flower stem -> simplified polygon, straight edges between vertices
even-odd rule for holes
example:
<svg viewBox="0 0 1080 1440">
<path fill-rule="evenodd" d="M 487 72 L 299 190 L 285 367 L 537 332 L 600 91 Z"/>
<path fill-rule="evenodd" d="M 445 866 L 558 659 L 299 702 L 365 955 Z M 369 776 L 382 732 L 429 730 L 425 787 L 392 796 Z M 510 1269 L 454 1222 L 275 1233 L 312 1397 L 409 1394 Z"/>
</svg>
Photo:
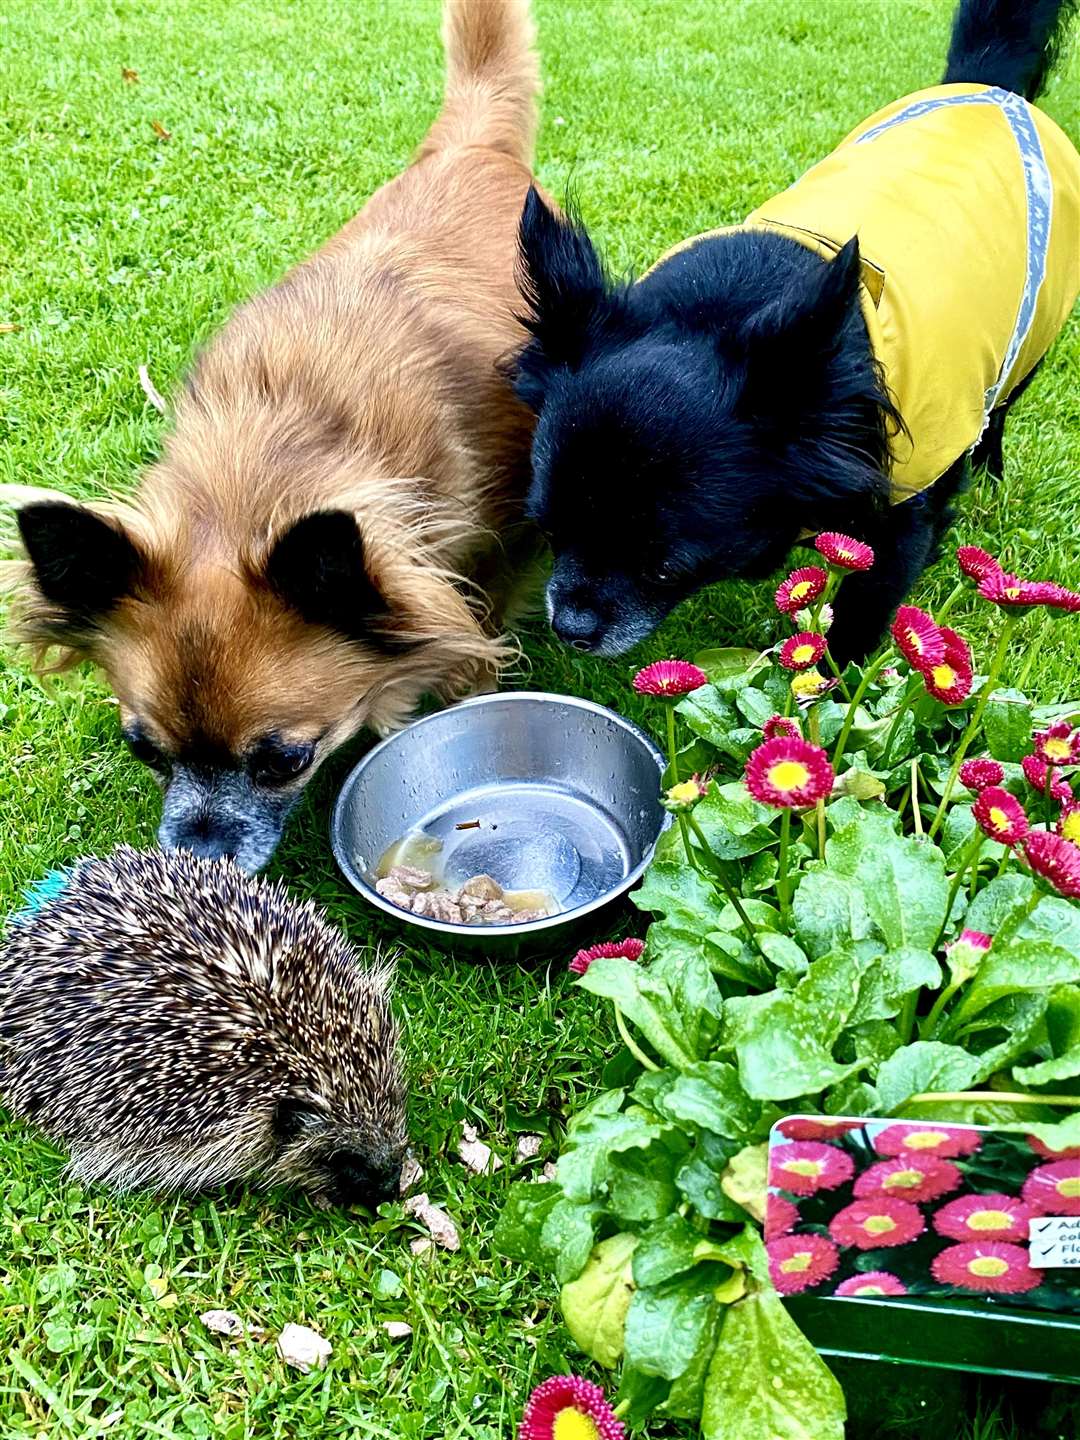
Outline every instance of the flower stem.
<svg viewBox="0 0 1080 1440">
<path fill-rule="evenodd" d="M 1080 1095 L 1054 1095 L 988 1090 L 950 1092 L 923 1092 L 907 1098 L 897 1110 L 907 1105 L 933 1102 L 956 1103 L 987 1101 L 1008 1104 L 1044 1104 L 1052 1106 L 1080 1107 Z"/>
<path fill-rule="evenodd" d="M 986 837 L 981 830 L 976 829 L 960 857 L 948 895 L 945 915 L 937 937 L 932 948 L 936 950 L 941 944 L 945 935 L 958 892 L 965 879 L 968 866 L 976 860 Z"/>
<path fill-rule="evenodd" d="M 867 667 L 851 701 L 838 739 L 833 759 L 834 770 L 839 771 L 839 765 L 844 753 L 854 722 L 857 709 L 877 675 L 895 655 L 891 647 Z"/>
<path fill-rule="evenodd" d="M 957 602 L 968 588 L 964 581 L 959 581 L 934 616 L 935 621 L 938 625 L 942 625 Z"/>
<path fill-rule="evenodd" d="M 763 960 L 767 962 L 767 958 L 758 941 L 755 928 L 745 910 L 740 897 L 733 887 L 719 871 L 715 873 L 704 870 L 691 855 L 691 863 L 706 880 L 722 889 L 727 901 L 731 903 L 747 932 L 749 940 Z M 691 812 L 678 816 L 684 827 L 684 836 L 690 853 L 687 832 L 687 827 L 691 828 L 701 847 L 709 853 L 712 853 L 711 847 L 699 824 Z"/>
<path fill-rule="evenodd" d="M 791 825 L 791 809 L 785 809 L 782 813 L 779 861 L 778 894 L 780 902 L 781 920 L 785 926 L 789 922 L 790 902 L 789 879 L 788 869 Z"/>
<path fill-rule="evenodd" d="M 923 832 L 922 816 L 919 804 L 919 771 L 917 758 L 912 758 L 910 766 L 910 790 L 913 812 L 913 827 L 916 835 L 922 836 Z"/>
<path fill-rule="evenodd" d="M 910 709 L 913 702 L 918 697 L 918 682 L 916 677 L 911 677 L 907 688 L 897 708 L 890 728 L 881 760 L 881 768 L 887 769 L 890 761 L 892 749 L 904 714 Z"/>
<path fill-rule="evenodd" d="M 674 706 L 668 702 L 666 706 L 667 741 L 668 745 L 668 757 L 672 773 L 672 784 L 678 784 L 680 780 L 678 761 L 674 710 Z"/>
<path fill-rule="evenodd" d="M 829 666 L 838 682 L 840 691 L 845 701 L 850 704 L 851 700 L 851 695 L 840 670 L 830 650 L 826 646 L 825 657 Z"/>
<path fill-rule="evenodd" d="M 987 705 L 999 681 L 1003 668 L 1008 645 L 1016 620 L 1015 614 L 1006 612 L 1002 629 L 987 679 L 980 691 L 973 715 L 961 738 L 950 769 L 941 800 L 928 834 L 933 838 L 940 826 L 954 790 L 961 765 L 982 721 Z"/>
<path fill-rule="evenodd" d="M 933 1035 L 942 1013 L 948 1003 L 963 983 L 969 977 L 965 975 L 962 979 L 953 981 L 942 989 L 926 1017 L 919 1024 L 919 1038 L 924 1040 Z"/>
<path fill-rule="evenodd" d="M 820 797 L 816 803 L 816 824 L 818 848 L 818 858 L 824 861 L 826 837 L 826 827 L 824 797 Z M 821 741 L 820 720 L 816 707 L 812 707 L 808 715 L 808 729 L 811 742 L 820 746 Z"/>
<path fill-rule="evenodd" d="M 615 1002 L 614 1010 L 616 1025 L 620 1035 L 626 1047 L 638 1062 L 648 1071 L 657 1072 L 662 1068 L 649 1058 L 640 1048 L 634 1040 L 628 1030 L 619 1005 Z"/>
</svg>

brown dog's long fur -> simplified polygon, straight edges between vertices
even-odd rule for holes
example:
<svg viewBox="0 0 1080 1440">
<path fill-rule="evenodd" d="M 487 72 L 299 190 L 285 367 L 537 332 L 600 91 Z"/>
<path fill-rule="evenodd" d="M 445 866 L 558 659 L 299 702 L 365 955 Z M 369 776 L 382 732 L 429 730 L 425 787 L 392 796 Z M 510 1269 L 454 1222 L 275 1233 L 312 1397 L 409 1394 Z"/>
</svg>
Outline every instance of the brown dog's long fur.
<svg viewBox="0 0 1080 1440">
<path fill-rule="evenodd" d="M 128 721 L 135 719 L 166 756 L 181 755 L 197 741 L 238 758 L 265 733 L 319 742 L 319 759 L 365 724 L 384 731 L 402 722 L 426 691 L 452 697 L 489 683 L 509 653 L 481 594 L 468 582 L 490 558 L 497 534 L 520 515 L 532 422 L 496 365 L 522 341 L 514 276 L 518 219 L 530 179 L 539 79 L 527 0 L 447 0 L 444 29 L 447 59 L 446 101 L 410 168 L 386 185 L 317 254 L 237 311 L 195 365 L 177 405 L 163 455 L 128 501 L 88 505 L 133 540 L 140 560 L 131 587 L 102 614 L 75 616 L 45 598 L 29 561 L 8 568 L 16 595 L 14 637 L 37 648 L 61 646 L 60 665 L 87 658 L 104 667 Z M 268 581 L 268 557 L 296 520 L 326 510 L 349 512 L 360 527 L 366 573 L 385 605 L 367 640 L 306 621 Z M 20 504 L 16 486 L 3 498 Z"/>
</svg>

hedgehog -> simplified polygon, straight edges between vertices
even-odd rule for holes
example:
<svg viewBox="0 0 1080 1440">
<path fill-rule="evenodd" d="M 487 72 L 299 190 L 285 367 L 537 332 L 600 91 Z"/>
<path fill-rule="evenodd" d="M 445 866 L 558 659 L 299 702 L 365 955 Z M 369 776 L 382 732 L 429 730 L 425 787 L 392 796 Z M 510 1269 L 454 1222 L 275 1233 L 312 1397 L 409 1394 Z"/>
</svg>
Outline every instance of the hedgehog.
<svg viewBox="0 0 1080 1440">
<path fill-rule="evenodd" d="M 313 904 L 291 901 L 282 886 L 248 878 L 232 861 L 122 847 L 108 857 L 84 860 L 30 892 L 28 907 L 12 919 L 0 951 L 0 1093 L 8 1107 L 68 1150 L 71 1176 L 126 1191 L 136 1188 L 195 1191 L 233 1181 L 299 1186 L 319 1205 L 375 1204 L 396 1196 L 406 1144 L 404 1095 L 387 965 L 368 965 Z"/>
</svg>

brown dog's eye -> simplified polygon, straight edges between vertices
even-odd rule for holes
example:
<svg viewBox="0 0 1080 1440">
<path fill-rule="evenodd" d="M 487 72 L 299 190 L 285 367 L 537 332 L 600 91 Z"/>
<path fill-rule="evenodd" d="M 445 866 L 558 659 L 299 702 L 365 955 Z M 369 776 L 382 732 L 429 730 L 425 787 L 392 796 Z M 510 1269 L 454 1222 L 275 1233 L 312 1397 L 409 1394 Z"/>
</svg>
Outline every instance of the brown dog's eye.
<svg viewBox="0 0 1080 1440">
<path fill-rule="evenodd" d="M 312 764 L 315 754 L 315 744 L 297 744 L 293 745 L 263 745 L 257 750 L 250 763 L 251 776 L 258 784 L 269 785 L 285 784 L 298 777 Z"/>
<path fill-rule="evenodd" d="M 170 763 L 168 758 L 149 738 L 139 726 L 133 726 L 123 731 L 123 737 L 134 758 L 156 770 L 164 772 L 168 771 Z"/>
</svg>

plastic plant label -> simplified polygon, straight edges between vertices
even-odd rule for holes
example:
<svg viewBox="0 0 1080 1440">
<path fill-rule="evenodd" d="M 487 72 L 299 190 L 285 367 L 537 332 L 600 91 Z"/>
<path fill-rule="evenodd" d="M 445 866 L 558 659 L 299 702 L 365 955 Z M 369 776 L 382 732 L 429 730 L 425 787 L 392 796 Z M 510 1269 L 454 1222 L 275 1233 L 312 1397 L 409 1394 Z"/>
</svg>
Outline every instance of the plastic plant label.
<svg viewBox="0 0 1080 1440">
<path fill-rule="evenodd" d="M 1032 1265 L 1041 1268 L 1080 1267 L 1080 1216 L 1041 1216 L 1029 1222 L 1030 1261 Z"/>
</svg>

